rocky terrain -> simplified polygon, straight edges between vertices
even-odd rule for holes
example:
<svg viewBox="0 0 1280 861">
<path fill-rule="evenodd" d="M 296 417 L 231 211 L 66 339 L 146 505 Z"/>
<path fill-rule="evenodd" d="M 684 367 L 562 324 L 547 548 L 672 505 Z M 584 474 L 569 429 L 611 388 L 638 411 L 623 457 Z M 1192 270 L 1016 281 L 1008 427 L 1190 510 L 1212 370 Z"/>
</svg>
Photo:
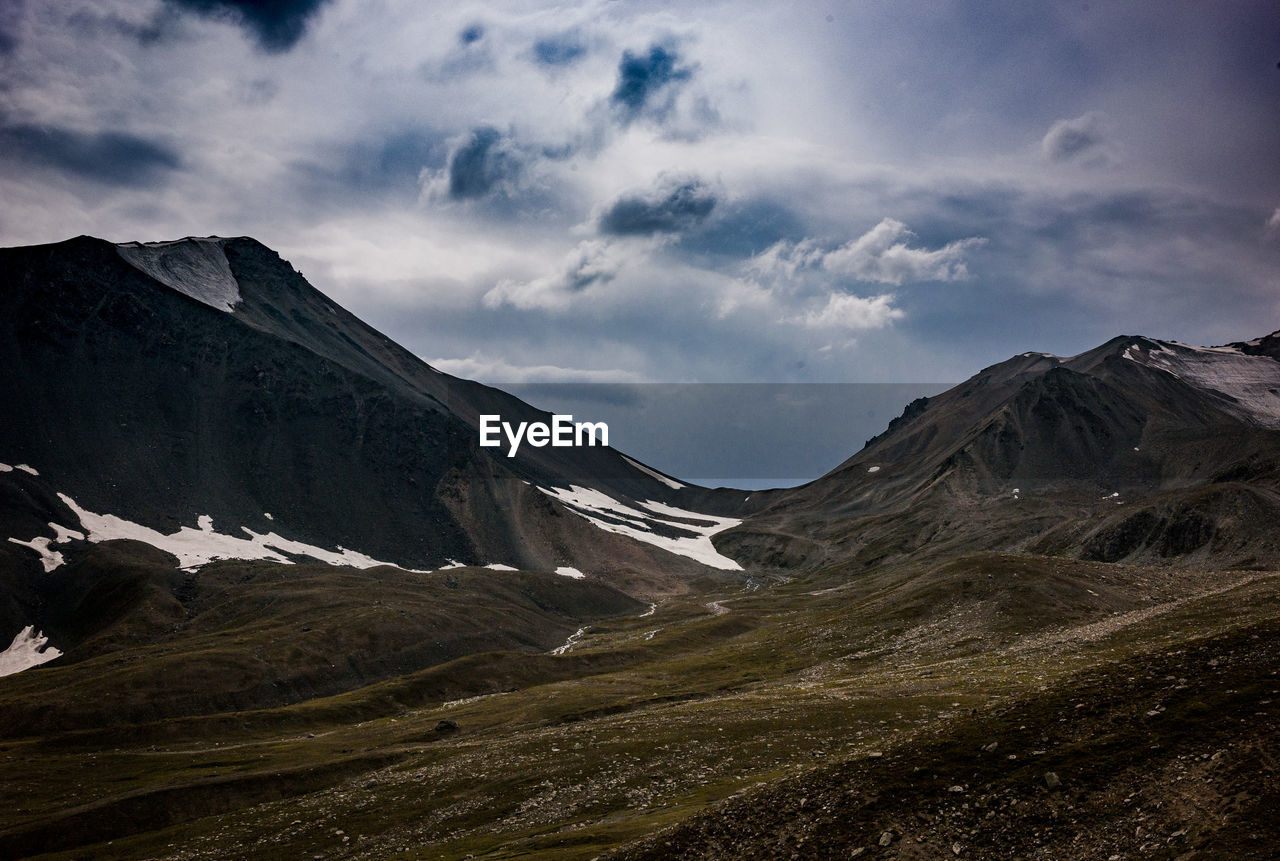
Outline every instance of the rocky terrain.
<svg viewBox="0 0 1280 861">
<path fill-rule="evenodd" d="M 967 572 L 993 571 L 995 600 L 963 600 L 965 571 L 950 572 L 951 601 L 885 618 L 885 596 L 912 588 L 927 572 L 899 568 L 850 586 L 806 577 L 713 596 L 725 613 L 686 597 L 593 625 L 560 655 L 507 652 L 465 658 L 345 694 L 284 707 L 66 731 L 7 733 L 0 753 L 16 799 L 0 842 L 7 854 L 118 858 L 314 857 L 404 858 L 781 857 L 1071 857 L 1264 858 L 1275 849 L 1276 767 L 1268 746 L 1277 729 L 1277 575 L 1041 561 L 1033 556 L 970 559 Z M 1032 601 L 1048 575 L 1077 596 L 1074 618 L 1048 619 Z M 70 694 L 52 667 L 20 675 L 53 706 Z"/>
</svg>

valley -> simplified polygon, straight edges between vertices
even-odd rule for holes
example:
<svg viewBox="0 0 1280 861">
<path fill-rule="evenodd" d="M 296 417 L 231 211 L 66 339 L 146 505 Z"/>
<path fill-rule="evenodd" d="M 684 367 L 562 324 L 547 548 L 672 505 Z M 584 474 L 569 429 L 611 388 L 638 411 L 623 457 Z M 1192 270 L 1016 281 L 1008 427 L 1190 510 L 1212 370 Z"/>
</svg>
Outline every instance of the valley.
<svg viewBox="0 0 1280 861">
<path fill-rule="evenodd" d="M 839 570 L 717 594 L 718 614 L 696 595 L 595 623 L 563 656 L 486 652 L 361 689 L 281 707 L 4 738 L 1 754 L 14 799 L 0 844 L 8 854 L 113 858 L 332 857 L 395 858 L 788 857 L 843 857 L 860 847 L 871 857 L 940 857 L 955 844 L 961 857 L 1056 856 L 1172 857 L 1197 848 L 1206 857 L 1263 857 L 1276 837 L 1267 812 L 1275 801 L 1276 765 L 1267 748 L 1280 714 L 1276 605 L 1280 574 L 1102 565 L 1002 554 L 966 559 L 949 571 L 909 566 L 839 586 Z M 17 676 L 52 711 L 77 692 L 59 678 L 75 667 Z M 941 587 L 955 598 L 886 614 L 886 597 Z M 1047 618 L 1032 601 L 1048 577 L 1071 617 Z M 981 599 L 964 600 L 976 576 L 992 580 Z M 1050 771 L 1064 784 L 1053 793 L 1044 784 Z M 146 659 L 142 649 L 115 660 Z"/>
</svg>

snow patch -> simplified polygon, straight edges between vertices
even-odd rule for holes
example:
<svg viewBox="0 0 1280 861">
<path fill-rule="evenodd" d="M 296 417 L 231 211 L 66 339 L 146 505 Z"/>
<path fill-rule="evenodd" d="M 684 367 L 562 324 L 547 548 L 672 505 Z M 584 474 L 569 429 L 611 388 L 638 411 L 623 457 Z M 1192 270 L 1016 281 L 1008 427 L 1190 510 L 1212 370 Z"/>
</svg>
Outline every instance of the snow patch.
<svg viewBox="0 0 1280 861">
<path fill-rule="evenodd" d="M 55 659 L 63 654 L 60 650 L 48 644 L 48 638 L 44 636 L 32 626 L 28 624 L 15 636 L 12 642 L 0 655 L 0 676 L 6 676 L 15 674 Z"/>
<path fill-rule="evenodd" d="M 880 471 L 881 467 L 877 465 L 878 466 L 872 466 L 867 469 L 867 474 L 873 474 Z"/>
<path fill-rule="evenodd" d="M 274 521 L 274 516 L 270 513 L 264 512 L 264 516 L 267 520 Z"/>
<path fill-rule="evenodd" d="M 65 527 L 53 522 L 47 523 L 55 532 L 55 537 L 52 543 L 65 543 L 71 540 L 85 540 L 84 533 Z"/>
<path fill-rule="evenodd" d="M 288 553 L 307 556 L 330 565 L 347 566 L 364 569 L 387 565 L 413 573 L 430 573 L 430 572 L 406 568 L 375 559 L 365 554 L 338 545 L 336 551 L 330 551 L 298 541 L 287 539 L 275 533 L 259 534 L 246 527 L 240 528 L 251 537 L 251 541 Z M 210 531 L 208 534 L 217 534 Z"/>
<path fill-rule="evenodd" d="M 497 563 L 492 563 L 484 566 L 484 567 L 491 570 L 504 571 L 518 571 L 519 569 L 508 565 Z"/>
<path fill-rule="evenodd" d="M 1198 387 L 1219 394 L 1228 400 L 1225 411 L 1265 427 L 1280 428 L 1280 364 L 1270 357 L 1247 355 L 1232 347 L 1199 347 L 1173 342 L 1157 342 L 1158 346 L 1145 351 L 1137 344 L 1130 345 L 1123 353 L 1123 357 L 1140 364 L 1161 370 Z"/>
<path fill-rule="evenodd" d="M 174 533 L 166 534 L 114 515 L 94 513 L 82 508 L 71 497 L 60 493 L 59 497 L 78 518 L 88 540 L 94 543 L 117 539 L 138 540 L 175 555 L 181 568 L 195 568 L 219 559 L 260 560 L 293 564 L 283 553 L 307 556 L 328 564 L 351 566 L 361 569 L 394 564 L 377 560 L 364 554 L 340 546 L 333 551 L 285 538 L 275 533 L 259 534 L 246 527 L 240 527 L 248 539 L 214 531 L 212 518 L 207 515 L 199 516 L 197 529 L 185 526 Z M 429 573 L 411 569 L 401 568 L 412 573 Z"/>
<path fill-rule="evenodd" d="M 13 537 L 9 538 L 9 542 L 30 548 L 39 554 L 45 573 L 49 573 L 64 564 L 65 560 L 61 553 L 50 549 L 49 545 L 54 540 L 44 536 L 37 536 L 28 541 L 23 541 Z"/>
<path fill-rule="evenodd" d="M 24 471 L 33 476 L 39 476 L 39 472 L 34 468 L 26 464 L 19 464 L 14 467 L 18 470 Z"/>
<path fill-rule="evenodd" d="M 13 467 L 7 464 L 0 463 L 0 472 L 9 472 L 13 471 Z"/>
<path fill-rule="evenodd" d="M 65 527 L 50 521 L 47 525 L 56 533 L 52 539 L 44 536 L 37 536 L 27 541 L 16 538 L 10 537 L 9 542 L 30 548 L 40 555 L 42 564 L 46 573 L 50 573 L 65 563 L 63 555 L 58 551 L 51 549 L 50 545 L 65 543 L 71 540 L 85 540 L 85 535 L 81 532 Z"/>
<path fill-rule="evenodd" d="M 232 273 L 225 253 L 223 240 L 216 238 L 189 238 L 175 241 L 148 243 L 123 243 L 116 246 L 121 257 L 140 271 L 166 286 L 218 310 L 229 312 L 241 301 L 238 285 Z"/>
<path fill-rule="evenodd" d="M 631 507 L 600 491 L 572 484 L 570 488 L 537 488 L 543 493 L 555 499 L 600 529 L 641 541 L 721 570 L 742 570 L 738 563 L 716 551 L 710 540 L 711 536 L 741 523 L 738 519 L 715 517 L 685 510 L 654 501 L 637 502 L 645 511 Z M 671 536 L 655 534 L 654 527 L 680 531 L 687 535 Z M 624 522 L 618 524 L 601 518 L 607 516 Z M 669 518 L 696 521 L 692 523 L 676 521 Z"/>
<path fill-rule="evenodd" d="M 677 490 L 685 487 L 686 485 L 667 477 L 644 465 L 622 454 L 623 459 L 640 471 L 649 476 L 672 488 Z"/>
<path fill-rule="evenodd" d="M 567 639 L 564 645 L 552 650 L 551 655 L 562 655 L 569 651 L 581 638 L 588 630 L 589 626 L 581 628 Z"/>
<path fill-rule="evenodd" d="M 584 579 L 586 575 L 576 568 L 567 566 L 562 566 L 555 569 L 555 574 L 575 579 Z"/>
</svg>

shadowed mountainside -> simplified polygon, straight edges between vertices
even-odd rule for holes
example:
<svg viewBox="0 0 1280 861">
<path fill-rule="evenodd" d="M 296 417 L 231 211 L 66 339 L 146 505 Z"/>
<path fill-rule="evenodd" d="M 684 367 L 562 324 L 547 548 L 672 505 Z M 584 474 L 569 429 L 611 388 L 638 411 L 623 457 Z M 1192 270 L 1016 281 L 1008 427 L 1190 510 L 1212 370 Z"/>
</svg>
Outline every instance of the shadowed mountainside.
<svg viewBox="0 0 1280 861">
<path fill-rule="evenodd" d="M 1146 559 L 1245 566 L 1280 564 L 1280 547 L 1268 526 L 1280 513 L 1280 367 L 1272 354 L 1279 339 L 1274 335 L 1243 344 L 1207 349 L 1125 335 L 1069 360 L 1030 352 L 991 367 L 941 395 L 913 402 L 887 429 L 834 471 L 804 486 L 759 495 L 763 507 L 738 528 L 716 535 L 715 545 L 741 561 L 780 568 L 857 559 L 869 564 L 916 553 L 936 556 L 963 550 L 1033 550 L 1107 561 Z"/>
<path fill-rule="evenodd" d="M 596 529 L 578 530 L 536 488 L 592 487 L 622 500 L 640 499 L 711 511 L 742 496 L 669 485 L 632 465 L 611 448 L 522 448 L 516 459 L 478 445 L 477 415 L 492 412 L 511 422 L 546 420 L 549 415 L 497 390 L 437 372 L 323 296 L 274 252 L 251 239 L 209 239 L 122 246 L 83 236 L 53 245 L 0 250 L 0 399 L 7 405 L 0 427 L 0 449 L 7 464 L 31 464 L 52 490 L 69 495 L 89 511 L 115 514 L 168 533 L 206 516 L 230 529 L 245 527 L 332 549 L 338 544 L 395 564 L 428 569 L 453 560 L 474 564 L 498 562 L 519 567 L 612 569 L 623 576 L 698 571 L 676 557 Z M 21 512 L 4 511 L 0 525 L 11 529 Z"/>
</svg>

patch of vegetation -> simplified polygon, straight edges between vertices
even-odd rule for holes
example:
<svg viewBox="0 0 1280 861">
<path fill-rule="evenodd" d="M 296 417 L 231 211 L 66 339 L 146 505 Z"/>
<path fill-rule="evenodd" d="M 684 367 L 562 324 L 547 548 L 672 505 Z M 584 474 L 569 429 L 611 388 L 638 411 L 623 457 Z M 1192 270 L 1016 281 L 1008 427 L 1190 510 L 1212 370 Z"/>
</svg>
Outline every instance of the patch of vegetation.
<svg viewBox="0 0 1280 861">
<path fill-rule="evenodd" d="M 1001 554 L 984 554 L 855 574 L 832 569 L 762 588 L 681 597 L 593 624 L 565 654 L 492 651 L 465 656 L 347 692 L 276 707 L 42 733 L 0 742 L 0 760 L 14 804 L 4 814 L 0 845 L 20 854 L 41 847 L 53 857 L 216 859 L 228 857 L 483 858 L 702 857 L 844 857 L 860 846 L 871 855 L 938 857 L 958 844 L 964 857 L 1091 857 L 1134 852 L 1159 832 L 1160 847 L 1229 845 L 1248 858 L 1253 832 L 1271 847 L 1275 836 L 1261 825 L 1275 778 L 1249 755 L 1275 728 L 1278 579 L 1273 573 L 1169 570 Z M 58 671 L 35 671 L 23 696 L 61 697 Z M 1222 811 L 1224 826 L 1169 812 L 1194 801 Z M 1234 780 L 1259 787 L 1242 800 L 1227 792 Z M 1179 818 L 1201 823 L 1175 839 Z M 1045 773 L 1057 774 L 1063 788 L 1050 792 Z M 1223 796 L 1184 794 L 1200 784 Z"/>
</svg>

